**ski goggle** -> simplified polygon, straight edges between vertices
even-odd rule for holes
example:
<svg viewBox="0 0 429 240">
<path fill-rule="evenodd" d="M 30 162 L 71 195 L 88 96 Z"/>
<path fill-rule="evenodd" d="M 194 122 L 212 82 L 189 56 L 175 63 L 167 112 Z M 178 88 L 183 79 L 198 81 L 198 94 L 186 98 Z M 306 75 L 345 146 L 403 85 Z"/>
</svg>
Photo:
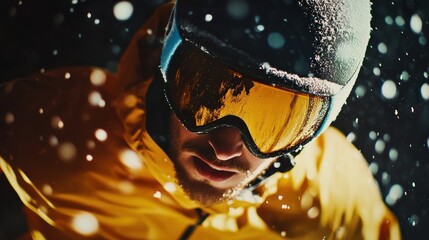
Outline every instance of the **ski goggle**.
<svg viewBox="0 0 429 240">
<path fill-rule="evenodd" d="M 168 67 L 164 73 L 164 77 L 166 81 L 165 92 L 170 106 L 184 126 L 189 130 L 196 133 L 206 133 L 218 127 L 225 126 L 232 126 L 239 130 L 248 149 L 257 156 L 264 158 L 283 155 L 298 149 L 316 135 L 322 126 L 329 110 L 331 98 L 327 96 L 319 96 L 303 93 L 280 87 L 266 84 L 235 71 L 186 41 L 181 41 L 176 50 L 169 60 Z"/>
</svg>

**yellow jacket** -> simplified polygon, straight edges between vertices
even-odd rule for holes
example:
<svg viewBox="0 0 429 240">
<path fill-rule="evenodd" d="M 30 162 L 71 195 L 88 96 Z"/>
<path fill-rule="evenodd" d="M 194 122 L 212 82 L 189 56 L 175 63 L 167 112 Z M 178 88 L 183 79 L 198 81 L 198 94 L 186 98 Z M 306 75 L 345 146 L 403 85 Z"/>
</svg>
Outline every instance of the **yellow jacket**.
<svg viewBox="0 0 429 240">
<path fill-rule="evenodd" d="M 29 229 L 29 233 L 22 239 L 179 239 L 189 226 L 197 225 L 188 239 L 400 239 L 400 231 L 396 220 L 381 199 L 378 188 L 361 154 L 338 130 L 331 128 L 306 146 L 296 158 L 296 166 L 286 174 L 275 174 L 253 193 L 244 193 L 236 200 L 207 208 L 203 208 L 188 198 L 176 183 L 172 162 L 146 131 L 146 112 L 145 97 L 159 63 L 160 44 L 171 7 L 167 5 L 158 10 L 147 23 L 136 34 L 121 61 L 116 75 L 97 68 L 87 67 L 77 67 L 52 70 L 6 84 L 0 90 L 0 116 L 4 116 L 4 121 L 0 121 L 0 166 L 26 207 Z M 201 212 L 209 214 L 205 220 L 200 219 Z"/>
</svg>

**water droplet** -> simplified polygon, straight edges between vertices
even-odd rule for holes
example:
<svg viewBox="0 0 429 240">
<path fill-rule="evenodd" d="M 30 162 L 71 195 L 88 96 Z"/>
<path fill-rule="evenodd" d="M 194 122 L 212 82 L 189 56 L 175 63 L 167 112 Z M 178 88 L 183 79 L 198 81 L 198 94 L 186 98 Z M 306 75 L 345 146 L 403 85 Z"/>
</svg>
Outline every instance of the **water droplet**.
<svg viewBox="0 0 429 240">
<path fill-rule="evenodd" d="M 89 154 L 86 155 L 86 160 L 90 162 L 93 160 L 93 156 Z"/>
<path fill-rule="evenodd" d="M 129 168 L 133 170 L 138 170 L 142 168 L 143 166 L 143 164 L 139 156 L 133 151 L 129 149 L 123 149 L 119 154 L 119 158 L 122 163 Z"/>
<path fill-rule="evenodd" d="M 283 237 L 286 237 L 286 231 L 281 231 L 280 235 Z"/>
<path fill-rule="evenodd" d="M 255 29 L 257 32 L 261 32 L 264 31 L 265 28 L 264 25 L 259 24 L 259 25 L 256 26 Z"/>
<path fill-rule="evenodd" d="M 50 135 L 49 141 L 49 145 L 52 147 L 56 147 L 59 143 L 59 141 L 57 137 L 53 135 L 51 137 Z"/>
<path fill-rule="evenodd" d="M 128 107 L 131 108 L 135 106 L 136 106 L 136 105 L 138 101 L 138 100 L 136 96 L 132 94 L 129 94 L 125 96 L 123 100 L 124 104 Z"/>
<path fill-rule="evenodd" d="M 248 1 L 240 0 L 230 0 L 227 5 L 227 10 L 229 14 L 232 18 L 239 19 L 245 19 L 249 12 L 249 6 L 247 2 Z"/>
<path fill-rule="evenodd" d="M 381 72 L 380 68 L 378 67 L 374 67 L 373 70 L 374 75 L 376 76 L 380 76 Z"/>
<path fill-rule="evenodd" d="M 127 20 L 132 16 L 134 9 L 133 5 L 130 2 L 126 1 L 121 1 L 117 3 L 116 3 L 113 8 L 113 11 L 115 18 L 121 21 L 123 21 Z"/>
<path fill-rule="evenodd" d="M 351 142 L 354 142 L 356 139 L 356 134 L 352 132 L 350 132 L 347 136 L 347 140 Z"/>
<path fill-rule="evenodd" d="M 285 43 L 285 39 L 282 34 L 281 34 L 277 32 L 273 32 L 269 34 L 267 39 L 268 43 L 269 46 L 275 49 L 278 49 L 284 46 Z"/>
<path fill-rule="evenodd" d="M 425 100 L 429 100 L 429 85 L 428 83 L 424 83 L 421 88 L 420 90 L 422 98 Z"/>
<path fill-rule="evenodd" d="M 386 80 L 383 84 L 381 90 L 382 95 L 387 99 L 392 99 L 396 97 L 397 93 L 397 88 L 395 82 L 391 80 Z"/>
<path fill-rule="evenodd" d="M 77 214 L 73 217 L 71 224 L 71 227 L 77 232 L 80 234 L 87 236 L 92 235 L 98 231 L 99 227 L 99 223 L 97 219 L 93 214 L 86 212 L 82 212 Z"/>
<path fill-rule="evenodd" d="M 100 23 L 100 19 L 95 19 L 94 22 L 95 25 L 98 25 Z"/>
<path fill-rule="evenodd" d="M 157 191 L 156 191 L 153 196 L 155 198 L 160 199 L 162 195 L 161 192 Z"/>
<path fill-rule="evenodd" d="M 54 116 L 51 120 L 51 126 L 56 129 L 62 129 L 64 127 L 64 123 L 59 116 Z"/>
<path fill-rule="evenodd" d="M 106 140 L 107 140 L 108 135 L 106 131 L 102 129 L 97 129 L 95 132 L 95 136 L 98 140 L 102 142 Z"/>
<path fill-rule="evenodd" d="M 400 79 L 404 81 L 408 81 L 409 79 L 409 73 L 407 71 L 403 71 L 400 76 Z"/>
<path fill-rule="evenodd" d="M 313 207 L 309 209 L 307 213 L 308 217 L 311 219 L 313 219 L 319 216 L 320 211 L 318 207 Z"/>
<path fill-rule="evenodd" d="M 73 143 L 69 142 L 64 142 L 60 144 L 57 149 L 57 152 L 59 159 L 65 162 L 69 162 L 73 160 L 76 157 L 77 153 L 77 149 Z"/>
<path fill-rule="evenodd" d="M 358 85 L 355 90 L 355 95 L 356 93 L 357 97 L 364 97 L 366 93 L 366 88 L 362 85 Z"/>
<path fill-rule="evenodd" d="M 107 77 L 104 71 L 103 71 L 99 69 L 93 69 L 90 75 L 90 79 L 91 83 L 95 86 L 100 86 L 104 84 L 105 84 Z"/>
<path fill-rule="evenodd" d="M 101 95 L 98 91 L 92 91 L 88 96 L 88 101 L 91 106 L 105 107 L 105 102 Z"/>
<path fill-rule="evenodd" d="M 51 195 L 53 194 L 53 190 L 51 186 L 47 184 L 44 184 L 42 187 L 42 192 L 46 195 Z"/>
<path fill-rule="evenodd" d="M 69 72 L 66 72 L 64 76 L 65 79 L 70 79 L 71 75 Z"/>
<path fill-rule="evenodd" d="M 421 19 L 419 15 L 417 14 L 413 14 L 411 17 L 410 24 L 410 28 L 411 26 L 412 31 L 418 34 L 421 33 L 422 27 L 423 24 Z"/>
<path fill-rule="evenodd" d="M 375 149 L 378 154 L 380 154 L 384 151 L 385 147 L 385 142 L 382 140 L 380 139 L 376 141 L 375 145 Z"/>
<path fill-rule="evenodd" d="M 392 206 L 401 198 L 404 193 L 402 186 L 398 184 L 394 184 L 390 189 L 388 194 L 385 199 L 387 204 L 391 206 Z"/>
<path fill-rule="evenodd" d="M 413 214 L 409 219 L 408 217 L 409 224 L 414 227 L 415 226 L 419 223 L 420 219 L 417 215 Z"/>
<path fill-rule="evenodd" d="M 395 18 L 395 22 L 398 26 L 402 27 L 405 23 L 405 21 L 403 17 L 402 16 L 398 16 Z"/>
<path fill-rule="evenodd" d="M 398 158 L 398 151 L 396 149 L 392 148 L 393 149 L 390 149 L 389 153 L 389 157 L 391 161 L 396 161 Z"/>
<path fill-rule="evenodd" d="M 15 119 L 13 114 L 9 112 L 5 114 L 5 120 L 6 124 L 10 125 L 11 124 L 13 123 Z"/>
<path fill-rule="evenodd" d="M 371 131 L 369 134 L 369 136 L 371 140 L 375 140 L 376 139 L 378 134 L 374 131 Z"/>
<path fill-rule="evenodd" d="M 383 54 L 386 54 L 387 52 L 387 45 L 383 42 L 382 42 L 378 44 L 378 51 Z"/>
<path fill-rule="evenodd" d="M 92 15 L 89 11 L 87 14 L 87 18 L 91 18 L 92 16 Z"/>
<path fill-rule="evenodd" d="M 121 181 L 120 183 L 119 181 L 118 187 L 119 191 L 120 191 L 125 194 L 130 194 L 134 192 L 135 188 L 133 184 L 131 182 L 127 181 Z"/>
<path fill-rule="evenodd" d="M 212 21 L 213 20 L 213 16 L 210 14 L 206 14 L 205 17 L 205 21 L 208 22 Z"/>
<path fill-rule="evenodd" d="M 164 188 L 167 192 L 171 193 L 176 192 L 177 188 L 176 190 L 176 185 L 172 182 L 168 182 L 164 184 Z"/>
<path fill-rule="evenodd" d="M 391 16 L 387 16 L 385 17 L 385 21 L 388 25 L 392 25 L 393 23 L 394 22 L 392 17 Z"/>
</svg>

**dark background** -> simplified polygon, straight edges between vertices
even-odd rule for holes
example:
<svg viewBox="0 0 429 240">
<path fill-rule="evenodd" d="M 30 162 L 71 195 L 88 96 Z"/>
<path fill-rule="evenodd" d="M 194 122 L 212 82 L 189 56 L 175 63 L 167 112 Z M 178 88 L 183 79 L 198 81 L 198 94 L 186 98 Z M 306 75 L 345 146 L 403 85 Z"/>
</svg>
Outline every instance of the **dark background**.
<svg viewBox="0 0 429 240">
<path fill-rule="evenodd" d="M 374 1 L 373 5 L 372 36 L 362 70 L 355 88 L 342 112 L 334 124 L 344 132 L 364 154 L 379 184 L 383 197 L 398 218 L 404 239 L 429 239 L 429 176 L 429 125 L 429 102 L 421 92 L 422 86 L 429 88 L 429 71 L 429 35 L 429 0 L 394 0 L 392 1 Z M 34 1 L 26 0 L 1 0 L 0 5 L 0 82 L 23 76 L 47 69 L 68 65 L 95 65 L 115 71 L 117 62 L 133 34 L 162 0 L 138 0 L 130 1 L 135 8 L 130 20 L 120 21 L 115 18 L 112 10 L 116 1 L 98 0 Z M 16 195 L 11 189 L 4 177 L 0 175 L 0 239 L 14 239 L 26 229 L 20 210 L 21 206 Z M 384 82 L 395 84 L 397 92 L 393 98 L 388 98 L 381 92 Z M 411 28 L 411 19 L 421 20 L 423 27 L 420 31 Z M 396 189 L 396 195 L 392 195 L 391 189 Z M 392 196 L 399 198 L 392 202 Z"/>
</svg>

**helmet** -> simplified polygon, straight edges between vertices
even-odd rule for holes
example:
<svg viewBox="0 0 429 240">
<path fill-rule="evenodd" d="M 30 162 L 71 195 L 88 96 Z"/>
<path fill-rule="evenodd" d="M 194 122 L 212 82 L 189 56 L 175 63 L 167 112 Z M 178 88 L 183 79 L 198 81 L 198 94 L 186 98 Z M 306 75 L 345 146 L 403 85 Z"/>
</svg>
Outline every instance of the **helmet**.
<svg viewBox="0 0 429 240">
<path fill-rule="evenodd" d="M 205 133 L 221 126 L 233 126 L 239 130 L 246 145 L 252 153 L 262 158 L 280 156 L 299 150 L 305 144 L 321 133 L 335 119 L 351 90 L 359 72 L 368 42 L 370 33 L 370 2 L 359 0 L 266 0 L 262 1 L 240 0 L 177 0 L 169 23 L 161 57 L 161 69 L 165 82 L 165 91 L 168 102 L 179 119 L 188 130 L 198 133 Z"/>
</svg>

